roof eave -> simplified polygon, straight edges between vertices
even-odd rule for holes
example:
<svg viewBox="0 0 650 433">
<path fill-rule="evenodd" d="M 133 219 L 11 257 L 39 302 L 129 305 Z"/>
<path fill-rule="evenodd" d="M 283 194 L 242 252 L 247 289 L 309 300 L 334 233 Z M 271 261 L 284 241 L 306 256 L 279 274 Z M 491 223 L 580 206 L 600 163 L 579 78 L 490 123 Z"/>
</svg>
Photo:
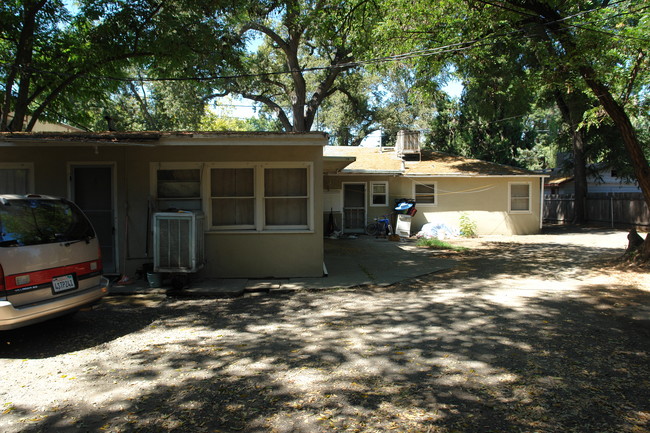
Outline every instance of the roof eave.
<svg viewBox="0 0 650 433">
<path fill-rule="evenodd" d="M 400 170 L 349 170 L 345 169 L 338 173 L 340 174 L 359 175 L 359 174 L 366 175 L 401 175 L 405 173 Z"/>
<path fill-rule="evenodd" d="M 405 177 L 471 177 L 473 178 L 484 177 L 488 178 L 493 177 L 535 177 L 544 178 L 549 177 L 546 175 L 542 175 L 534 173 L 504 174 L 487 174 L 465 173 L 446 173 L 442 174 L 420 173 L 404 173 Z"/>
</svg>

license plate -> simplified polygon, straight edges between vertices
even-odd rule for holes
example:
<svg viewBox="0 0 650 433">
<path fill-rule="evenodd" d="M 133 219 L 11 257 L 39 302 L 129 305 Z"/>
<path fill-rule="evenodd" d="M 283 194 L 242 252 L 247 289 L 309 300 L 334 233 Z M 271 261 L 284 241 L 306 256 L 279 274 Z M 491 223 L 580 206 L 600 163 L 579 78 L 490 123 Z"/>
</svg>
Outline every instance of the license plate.
<svg viewBox="0 0 650 433">
<path fill-rule="evenodd" d="M 56 293 L 65 292 L 63 291 L 71 290 L 76 288 L 76 283 L 73 275 L 63 275 L 65 276 L 55 277 L 52 279 L 52 283 L 53 291 Z"/>
</svg>

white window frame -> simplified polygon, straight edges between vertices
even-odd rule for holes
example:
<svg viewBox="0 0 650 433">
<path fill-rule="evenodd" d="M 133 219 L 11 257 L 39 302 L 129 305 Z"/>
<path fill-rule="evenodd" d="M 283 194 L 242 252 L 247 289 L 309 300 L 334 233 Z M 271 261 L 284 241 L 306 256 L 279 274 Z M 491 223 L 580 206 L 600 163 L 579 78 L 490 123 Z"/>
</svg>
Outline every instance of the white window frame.
<svg viewBox="0 0 650 433">
<path fill-rule="evenodd" d="M 30 162 L 16 162 L 6 163 L 0 162 L 0 169 L 15 170 L 27 170 L 27 193 L 34 193 L 34 164 Z"/>
<path fill-rule="evenodd" d="M 532 182 L 509 182 L 508 187 L 508 212 L 512 214 L 532 214 Z M 525 210 L 512 210 L 512 202 L 513 198 L 512 193 L 512 187 L 521 185 L 526 185 L 528 188 L 528 208 Z"/>
<path fill-rule="evenodd" d="M 370 195 L 369 200 L 369 205 L 372 207 L 385 207 L 389 206 L 389 182 L 385 181 L 371 181 L 369 191 Z M 385 199 L 385 203 L 377 204 L 373 203 L 375 195 L 383 195 Z M 375 185 L 383 185 L 385 188 L 385 192 L 381 194 L 375 194 L 374 189 Z"/>
<path fill-rule="evenodd" d="M 206 212 L 209 230 L 215 232 L 267 233 L 290 232 L 314 232 L 314 171 L 312 162 L 261 162 L 257 163 L 249 162 L 228 162 L 226 163 L 209 163 L 206 167 L 206 181 L 204 187 L 204 208 Z M 213 226 L 212 220 L 211 173 L 213 168 L 254 168 L 254 222 L 253 226 L 245 225 Z M 305 168 L 307 172 L 307 197 L 291 197 L 295 198 L 307 198 L 307 225 L 266 225 L 265 205 L 267 198 L 264 191 L 265 169 L 282 169 Z"/>
<path fill-rule="evenodd" d="M 412 193 L 413 198 L 416 203 L 416 207 L 420 208 L 421 207 L 433 207 L 438 206 L 438 181 L 425 181 L 417 180 L 413 182 Z M 416 185 L 433 185 L 434 189 L 434 203 L 426 203 L 418 201 L 418 196 L 416 190 Z"/>
</svg>

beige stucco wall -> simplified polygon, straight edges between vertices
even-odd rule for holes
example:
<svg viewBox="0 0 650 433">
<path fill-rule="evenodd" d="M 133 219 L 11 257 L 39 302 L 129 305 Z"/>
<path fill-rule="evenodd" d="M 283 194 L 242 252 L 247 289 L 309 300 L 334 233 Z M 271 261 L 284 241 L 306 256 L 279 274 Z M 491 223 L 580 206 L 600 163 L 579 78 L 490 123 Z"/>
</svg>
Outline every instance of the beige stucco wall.
<svg viewBox="0 0 650 433">
<path fill-rule="evenodd" d="M 325 189 L 338 192 L 342 187 L 343 182 L 365 182 L 369 193 L 370 182 L 385 181 L 389 182 L 389 205 L 393 204 L 394 200 L 404 198 L 413 199 L 415 182 L 436 183 L 436 205 L 416 203 L 417 212 L 412 221 L 412 233 L 417 233 L 422 226 L 429 222 L 443 223 L 458 227 L 461 214 L 465 214 L 477 224 L 477 230 L 480 235 L 497 234 L 507 235 L 516 234 L 532 234 L 540 232 L 540 177 L 511 177 L 503 176 L 467 178 L 459 177 L 424 177 L 410 178 L 391 176 L 349 175 L 325 176 Z M 509 213 L 509 186 L 511 182 L 529 182 L 531 194 L 531 211 L 522 213 Z M 393 211 L 387 207 L 375 207 L 368 205 L 368 220 Z M 326 221 L 330 211 L 326 208 L 324 217 Z"/>
<path fill-rule="evenodd" d="M 264 145 L 263 141 L 249 143 L 239 147 L 235 137 L 232 145 L 192 145 L 185 143 L 181 146 L 168 143 L 152 146 L 97 145 L 47 146 L 5 145 L 0 148 L 0 156 L 3 163 L 20 162 L 32 163 L 33 168 L 34 192 L 71 198 L 69 165 L 108 164 L 114 167 L 116 244 L 118 255 L 119 272 L 132 276 L 145 263 L 153 261 L 151 228 L 149 207 L 155 192 L 152 188 L 152 163 L 167 163 L 256 162 L 308 162 L 312 164 L 313 180 L 313 230 L 296 232 L 205 232 L 206 266 L 199 276 L 215 277 L 317 277 L 323 274 L 322 177 L 322 146 L 327 142 L 324 137 L 309 137 L 309 143 L 301 145 L 297 137 L 287 138 L 285 144 Z M 204 208 L 209 202 L 208 198 L 203 198 Z"/>
</svg>

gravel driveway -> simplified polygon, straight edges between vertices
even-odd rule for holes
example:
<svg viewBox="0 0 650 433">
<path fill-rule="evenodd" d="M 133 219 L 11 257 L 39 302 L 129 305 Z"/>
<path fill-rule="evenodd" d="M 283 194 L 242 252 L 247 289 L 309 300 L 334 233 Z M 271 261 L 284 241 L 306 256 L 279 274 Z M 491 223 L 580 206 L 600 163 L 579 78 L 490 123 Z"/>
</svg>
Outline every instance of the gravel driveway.
<svg viewBox="0 0 650 433">
<path fill-rule="evenodd" d="M 256 432 L 646 432 L 650 431 L 650 279 L 647 272 L 611 265 L 626 247 L 626 232 L 594 230 L 575 232 L 556 230 L 542 236 L 492 237 L 457 242 L 472 248 L 464 253 L 431 252 L 431 257 L 453 258 L 458 264 L 454 269 L 383 288 L 364 287 L 342 290 L 308 291 L 222 300 L 180 300 L 158 296 L 112 296 L 93 311 L 20 330 L 0 333 L 0 360 L 4 369 L 0 381 L 0 432 L 63 432 L 101 431 Z"/>
</svg>

